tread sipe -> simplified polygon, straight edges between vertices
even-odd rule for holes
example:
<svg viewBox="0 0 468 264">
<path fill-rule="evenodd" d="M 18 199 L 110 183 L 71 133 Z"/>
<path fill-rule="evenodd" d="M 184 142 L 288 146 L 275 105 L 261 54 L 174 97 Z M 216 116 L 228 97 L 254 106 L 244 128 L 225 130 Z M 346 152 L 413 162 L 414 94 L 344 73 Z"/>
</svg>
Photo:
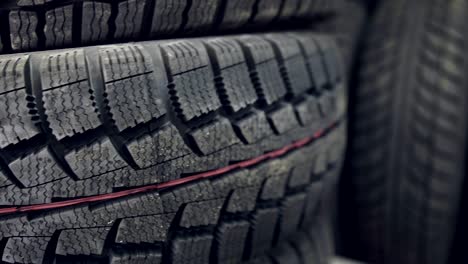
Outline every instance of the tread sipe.
<svg viewBox="0 0 468 264">
<path fill-rule="evenodd" d="M 466 16 L 468 12 L 468 5 L 466 1 L 453 0 L 409 1 L 384 1 L 376 16 L 364 45 L 358 87 L 352 97 L 353 106 L 350 123 L 351 129 L 349 175 L 345 177 L 348 181 L 342 188 L 345 204 L 342 208 L 354 208 L 340 218 L 345 219 L 343 231 L 348 233 L 347 240 L 350 254 L 372 263 L 447 263 L 455 232 L 461 189 L 466 172 L 468 81 L 467 75 L 468 65 Z"/>
<path fill-rule="evenodd" d="M 0 205 L 5 207 L 47 203 L 116 192 L 140 186 L 162 183 L 226 167 L 231 164 L 255 158 L 267 152 L 282 148 L 296 141 L 332 130 L 344 116 L 344 88 L 337 48 L 332 38 L 307 32 L 298 32 L 168 41 L 159 41 L 4 56 L 0 56 L 0 122 Z"/>
<path fill-rule="evenodd" d="M 2 25 L 0 32 L 0 52 L 13 52 L 87 45 L 122 40 L 136 40 L 160 38 L 166 36 L 180 36 L 187 33 L 206 32 L 244 28 L 248 26 L 265 26 L 278 21 L 288 21 L 296 19 L 305 19 L 334 12 L 337 0 L 179 0 L 30 0 L 1 0 L 0 5 L 0 21 Z"/>
</svg>

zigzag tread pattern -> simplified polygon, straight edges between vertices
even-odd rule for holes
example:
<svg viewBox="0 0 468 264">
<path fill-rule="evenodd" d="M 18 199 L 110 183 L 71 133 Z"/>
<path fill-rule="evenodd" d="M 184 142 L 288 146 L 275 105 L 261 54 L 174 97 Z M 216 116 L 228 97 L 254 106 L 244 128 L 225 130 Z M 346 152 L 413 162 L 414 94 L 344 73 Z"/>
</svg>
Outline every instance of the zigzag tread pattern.
<svg viewBox="0 0 468 264">
<path fill-rule="evenodd" d="M 0 19 L 8 22 L 0 37 L 0 51 L 7 52 L 16 52 L 62 48 L 76 45 L 112 43 L 124 40 L 146 40 L 164 37 L 170 35 L 180 37 L 188 33 L 199 32 L 203 33 L 214 32 L 226 29 L 239 29 L 246 28 L 251 25 L 265 25 L 277 20 L 286 21 L 292 21 L 302 19 L 309 19 L 322 14 L 329 14 L 335 12 L 338 8 L 329 8 L 325 6 L 315 6 L 308 0 L 302 0 L 298 5 L 297 0 L 281 9 L 281 0 L 275 0 L 272 6 L 268 0 L 262 0 L 258 7 L 255 0 L 227 0 L 223 6 L 222 1 L 212 0 L 207 1 L 201 0 L 160 0 L 154 1 L 126 0 L 107 1 L 103 0 L 69 0 L 65 1 L 47 0 L 18 0 L 0 4 L 2 11 Z"/>
<path fill-rule="evenodd" d="M 338 93 L 343 86 L 339 79 L 329 83 L 330 90 L 323 94 L 310 93 L 311 87 L 295 94 L 297 100 L 290 101 L 277 95 L 276 86 L 285 84 L 279 68 L 280 62 L 267 40 L 260 43 L 269 50 L 254 56 L 256 60 L 243 47 L 253 36 L 232 36 L 220 38 L 207 38 L 114 45 L 33 53 L 0 57 L 0 70 L 4 81 L 0 83 L 0 100 L 6 98 L 6 116 L 1 116 L 0 148 L 0 206 L 14 206 L 47 203 L 54 201 L 111 193 L 117 190 L 165 182 L 186 176 L 222 168 L 233 163 L 257 157 L 318 133 L 323 133 L 339 123 L 341 119 L 334 104 L 326 104 L 331 94 Z M 301 69 L 310 77 L 315 70 L 324 71 L 326 67 L 341 67 L 337 65 L 318 64 L 313 67 L 307 65 L 310 56 L 321 56 L 320 53 L 309 55 L 301 53 L 295 56 L 303 56 Z M 257 80 L 252 78 L 252 73 L 264 68 L 266 63 L 269 67 L 268 74 Z M 267 94 L 272 94 L 269 98 L 270 106 L 259 106 L 256 101 Z M 338 135 L 317 139 L 319 145 L 326 145 Z M 278 45 L 293 45 L 298 52 L 297 41 L 279 43 Z M 270 77 L 280 82 L 273 86 Z M 254 36 L 263 40 L 264 35 Z"/>
</svg>

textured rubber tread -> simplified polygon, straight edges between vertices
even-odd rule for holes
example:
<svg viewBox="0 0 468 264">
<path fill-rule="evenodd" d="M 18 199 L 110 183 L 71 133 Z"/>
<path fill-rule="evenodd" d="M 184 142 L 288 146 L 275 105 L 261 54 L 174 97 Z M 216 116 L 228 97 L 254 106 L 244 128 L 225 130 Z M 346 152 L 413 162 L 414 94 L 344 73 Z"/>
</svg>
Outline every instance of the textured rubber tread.
<svg viewBox="0 0 468 264">
<path fill-rule="evenodd" d="M 285 82 L 278 73 L 280 72 L 278 61 L 273 50 L 273 47 L 267 40 L 257 36 L 240 37 L 240 43 L 244 49 L 251 74 L 251 77 L 257 91 L 259 98 L 264 104 L 269 105 L 286 95 L 286 91 Z"/>
<path fill-rule="evenodd" d="M 313 87 L 297 89 L 287 97 L 286 76 L 281 74 L 281 68 L 290 68 L 266 39 L 281 39 L 286 34 L 294 40 L 306 35 L 300 44 L 321 42 L 330 44 L 332 50 L 338 49 L 322 35 L 315 37 L 311 32 L 297 32 L 250 36 L 246 35 L 225 37 L 138 43 L 3 56 L 0 60 L 2 76 L 0 100 L 6 100 L 2 122 L 0 158 L 0 206 L 14 206 L 47 203 L 52 201 L 111 193 L 122 189 L 170 181 L 186 176 L 226 167 L 231 163 L 260 156 L 266 152 L 281 148 L 295 141 L 323 132 L 341 120 L 344 115 L 336 103 L 328 104 L 330 95 L 337 101 L 343 88 L 342 77 L 327 83 L 327 93 L 315 94 Z M 302 72 L 301 76 L 313 76 L 314 71 L 329 72 L 341 69 L 340 62 L 326 63 L 324 52 L 322 63 L 311 66 L 298 50 L 298 41 L 282 41 L 274 44 L 282 50 L 295 50 L 294 71 Z M 268 185 L 287 182 L 288 178 L 284 175 L 279 178 L 274 177 Z M 269 105 L 264 104 L 262 98 L 268 98 Z M 252 40 L 262 40 L 256 45 Z M 312 56 L 321 56 L 319 51 Z"/>
<path fill-rule="evenodd" d="M 351 126 L 350 156 L 348 184 L 343 186 L 344 201 L 349 201 L 343 208 L 355 208 L 355 211 L 340 217 L 347 219 L 342 229 L 349 232 L 346 238 L 349 253 L 365 261 L 381 263 L 447 263 L 454 237 L 462 183 L 466 175 L 467 118 L 466 109 L 468 94 L 465 88 L 468 82 L 466 75 L 468 57 L 466 53 L 467 29 L 463 21 L 468 11 L 468 5 L 463 1 L 437 1 L 421 2 L 391 1 L 384 2 L 376 15 L 364 44 L 359 75 L 359 84 L 353 95 L 354 99 Z"/>
<path fill-rule="evenodd" d="M 323 62 L 322 56 L 319 48 L 317 42 L 311 40 L 311 36 L 304 35 L 300 36 L 289 36 L 298 40 L 303 54 L 306 60 L 306 64 L 309 70 L 309 74 L 312 76 L 314 87 L 316 92 L 321 92 L 325 87 L 327 83 L 327 77 L 326 72 L 321 70 L 315 71 L 312 70 L 318 65 L 322 64 Z"/>
<path fill-rule="evenodd" d="M 271 38 L 267 38 L 271 41 L 277 57 L 279 57 L 281 62 L 280 65 L 280 70 L 283 75 L 283 79 L 286 80 L 286 86 L 289 93 L 294 94 L 299 94 L 308 90 L 312 88 L 312 81 L 306 68 L 302 67 L 305 63 L 305 59 L 302 55 L 299 43 L 294 39 L 292 39 L 285 35 L 280 36 L 272 36 Z"/>
<path fill-rule="evenodd" d="M 250 19 L 256 24 L 265 24 L 271 22 L 279 16 L 281 11 L 282 0 L 258 0 L 255 6 L 257 11 L 256 14 Z"/>
<path fill-rule="evenodd" d="M 248 233 L 250 225 L 248 221 L 237 221 L 235 222 L 228 223 L 223 223 L 219 228 L 216 234 L 217 248 L 217 254 L 216 258 L 219 263 L 238 263 L 242 261 L 243 254 Z"/>
<path fill-rule="evenodd" d="M 24 70 L 27 66 L 29 62 L 27 56 L 18 56 L 14 58 L 0 61 L 0 67 L 2 75 L 1 99 L 1 111 L 0 111 L 2 119 L 0 146 L 3 148 L 11 144 L 15 144 L 23 140 L 27 140 L 32 138 L 39 133 L 38 128 L 34 125 L 34 121 L 29 118 L 24 118 L 28 115 L 29 109 L 27 106 L 30 101 L 27 97 L 28 93 L 27 90 Z"/>
<path fill-rule="evenodd" d="M 224 29 L 231 28 L 237 28 L 242 26 L 248 23 L 250 18 L 252 14 L 247 10 L 253 10 L 256 0 L 232 0 L 226 2 L 226 10 L 230 10 L 229 12 L 225 12 L 223 18 L 222 16 L 221 22 L 219 28 Z"/>
<path fill-rule="evenodd" d="M 228 29 L 246 29 L 250 26 L 265 26 L 277 21 L 298 21 L 334 13 L 336 8 L 319 4 L 320 0 L 225 0 L 118 0 L 114 1 L 98 0 L 28 1 L 16 0 L 9 0 L 0 2 L 0 21 L 6 23 L 0 32 L 0 52 L 13 52 L 37 50 L 113 42 L 125 40 L 136 40 L 153 39 L 168 36 L 181 36 L 198 32 L 205 33 Z"/>
<path fill-rule="evenodd" d="M 285 181 L 283 195 L 267 201 L 256 200 L 253 207 L 243 207 L 244 202 L 242 196 L 236 201 L 231 200 L 231 194 L 239 190 L 250 191 L 254 194 L 258 194 L 258 190 L 276 170 L 292 169 L 303 164 L 303 157 L 315 159 L 319 154 L 332 157 L 329 153 L 338 150 L 343 153 L 345 145 L 345 126 L 341 125 L 323 137 L 327 144 L 318 141 L 278 158 L 264 162 L 259 166 L 235 171 L 224 175 L 174 187 L 155 192 L 154 191 L 98 203 L 85 204 L 47 211 L 0 216 L 0 235 L 2 258 L 3 263 L 44 263 L 51 260 L 60 263 L 134 263 L 138 260 L 142 263 L 228 263 L 249 262 L 272 253 L 271 258 L 278 262 L 285 258 L 297 260 L 304 264 L 310 261 L 299 257 L 297 252 L 288 245 L 284 245 L 288 240 L 295 241 L 300 237 L 305 241 L 303 247 L 308 248 L 311 244 L 311 225 L 321 229 L 321 222 L 330 220 L 323 219 L 318 212 L 331 205 L 326 202 L 325 193 L 317 193 L 314 188 L 308 188 L 319 182 L 328 186 L 333 178 L 338 176 L 342 155 L 337 160 L 327 159 L 326 169 L 319 174 L 315 174 L 313 168 L 302 176 L 308 180 L 299 186 L 290 189 Z M 229 211 L 225 205 L 229 203 L 237 203 L 238 212 Z M 312 214 L 316 217 L 305 219 L 305 214 Z M 279 247 L 287 247 L 281 250 L 273 249 Z M 316 197 L 313 201 L 305 197 Z M 278 253 L 287 251 L 286 255 Z"/>
<path fill-rule="evenodd" d="M 257 95 L 254 87 L 250 81 L 249 72 L 246 60 L 241 47 L 235 40 L 227 40 L 223 38 L 219 38 L 205 42 L 215 73 L 215 78 L 219 78 L 216 84 L 223 105 L 231 112 L 237 112 L 254 103 L 257 99 Z"/>
<path fill-rule="evenodd" d="M 206 49 L 203 47 L 202 43 L 193 41 L 180 41 L 180 42 L 164 44 L 162 46 L 163 56 L 168 66 L 168 74 L 172 103 L 176 112 L 183 121 L 189 121 L 218 109 L 221 105 L 220 100 L 216 93 L 213 73 Z M 203 83 L 207 89 L 193 89 L 196 87 L 201 87 Z"/>
</svg>

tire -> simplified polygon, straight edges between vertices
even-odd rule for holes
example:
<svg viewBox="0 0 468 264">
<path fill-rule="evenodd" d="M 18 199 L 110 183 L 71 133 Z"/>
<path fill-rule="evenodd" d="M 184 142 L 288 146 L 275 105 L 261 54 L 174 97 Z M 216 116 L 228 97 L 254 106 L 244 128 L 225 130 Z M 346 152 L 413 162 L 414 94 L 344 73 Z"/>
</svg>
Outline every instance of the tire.
<svg viewBox="0 0 468 264">
<path fill-rule="evenodd" d="M 0 33 L 0 52 L 6 53 L 67 47 L 130 40 L 153 39 L 168 36 L 179 36 L 188 34 L 208 32 L 257 26 L 266 26 L 272 23 L 312 18 L 318 15 L 324 15 L 334 12 L 335 1 L 307 0 L 123 0 L 109 1 L 59 0 L 5 0 L 0 2 L 0 19 L 2 26 Z"/>
<path fill-rule="evenodd" d="M 350 255 L 372 263 L 447 263 L 454 235 L 462 185 L 466 171 L 467 104 L 468 96 L 466 43 L 468 34 L 465 21 L 468 7 L 465 1 L 435 1 L 383 1 L 365 41 L 357 87 L 351 96 L 352 107 L 350 125 L 351 129 L 349 159 L 346 170 L 351 172 L 346 176 L 341 189 L 343 214 L 339 219 L 344 219 L 342 228 Z"/>
<path fill-rule="evenodd" d="M 334 178 L 341 164 L 345 142 L 346 96 L 338 48 L 332 38 L 307 31 L 147 42 L 0 56 L 1 94 L 0 169 L 0 252 L 5 263 L 69 262 L 73 259 L 85 262 L 102 261 L 127 262 L 134 258 L 148 258 L 150 263 L 187 263 L 254 261 L 257 256 L 263 258 L 271 247 L 285 247 L 299 254 L 302 244 L 285 244 L 291 236 L 298 239 L 317 221 L 326 225 L 325 216 L 316 217 L 314 207 L 331 192 L 327 178 Z M 332 246 L 319 245 L 322 264 L 327 262 Z M 273 253 L 266 258 L 271 261 L 281 256 Z M 305 257 L 298 256 L 299 263 L 305 262 Z"/>
</svg>

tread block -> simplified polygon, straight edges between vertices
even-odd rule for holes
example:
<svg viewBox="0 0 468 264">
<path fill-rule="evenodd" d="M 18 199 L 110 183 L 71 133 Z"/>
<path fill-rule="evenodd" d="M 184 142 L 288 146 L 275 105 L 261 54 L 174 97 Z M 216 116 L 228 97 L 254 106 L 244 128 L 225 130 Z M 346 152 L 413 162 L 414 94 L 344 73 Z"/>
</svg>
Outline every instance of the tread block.
<svg viewBox="0 0 468 264">
<path fill-rule="evenodd" d="M 173 241 L 171 250 L 173 263 L 188 264 L 202 264 L 209 263 L 211 247 L 213 236 L 209 235 L 196 235 L 198 236 L 182 237 L 176 237 Z"/>
<path fill-rule="evenodd" d="M 173 33 L 180 29 L 182 25 L 183 21 L 183 13 L 188 1 L 172 0 L 160 0 L 155 3 L 153 19 L 151 27 L 151 36 L 154 37 L 158 36 L 158 34 L 166 34 Z"/>
<path fill-rule="evenodd" d="M 162 261 L 162 254 L 160 251 L 147 249 L 148 250 L 133 250 L 129 251 L 121 252 L 116 251 L 111 253 L 110 260 L 110 264 L 127 264 L 131 263 L 144 264 L 160 264 Z"/>
<path fill-rule="evenodd" d="M 193 0 L 189 11 L 187 17 L 188 18 L 187 23 L 184 28 L 184 31 L 198 31 L 202 30 L 207 29 L 212 26 L 215 18 L 216 12 L 221 1 L 213 0 Z"/>
<path fill-rule="evenodd" d="M 337 51 L 336 53 L 337 47 L 335 41 L 331 41 L 333 40 L 327 36 L 322 35 L 316 37 L 316 43 L 322 54 L 325 66 L 328 76 L 329 83 L 333 85 L 340 82 L 342 76 L 340 76 L 340 69 L 342 65 L 338 56 Z"/>
<path fill-rule="evenodd" d="M 279 226 L 280 229 L 278 241 L 283 241 L 296 232 L 302 219 L 303 214 L 304 210 L 304 206 L 306 198 L 306 194 L 301 193 L 295 195 L 286 197 L 281 204 L 281 214 Z"/>
<path fill-rule="evenodd" d="M 60 46 L 64 46 L 72 44 L 73 10 L 73 5 L 68 5 L 56 8 L 46 11 L 45 16 L 45 21 L 44 32 L 46 40 L 45 45 L 47 48 Z"/>
<path fill-rule="evenodd" d="M 0 187 L 4 187 L 12 184 L 10 180 L 6 177 L 4 173 L 0 170 Z"/>
<path fill-rule="evenodd" d="M 234 124 L 235 128 L 240 132 L 244 141 L 249 144 L 252 144 L 261 140 L 267 137 L 273 133 L 272 129 L 268 122 L 266 115 L 263 111 L 259 111 L 251 114 L 241 119 Z"/>
<path fill-rule="evenodd" d="M 169 86 L 172 103 L 175 111 L 183 121 L 189 121 L 195 118 L 209 113 L 221 107 L 221 103 L 216 92 L 213 73 L 209 60 L 207 52 L 201 42 L 195 41 L 176 41 L 161 45 L 163 56 L 165 59 L 171 82 Z"/>
<path fill-rule="evenodd" d="M 260 209 L 255 212 L 252 216 L 251 223 L 251 240 L 250 245 L 252 245 L 251 252 L 251 257 L 258 257 L 263 255 L 265 251 L 269 249 L 272 245 L 273 241 L 274 231 L 278 220 L 279 214 L 279 210 L 276 208 L 268 208 L 266 209 Z"/>
<path fill-rule="evenodd" d="M 191 150 L 186 145 L 175 126 L 171 125 L 168 125 L 148 135 L 144 135 L 128 143 L 127 147 L 133 158 L 140 168 L 145 168 L 190 154 Z"/>
<path fill-rule="evenodd" d="M 281 77 L 279 65 L 274 52 L 272 45 L 262 38 L 257 36 L 245 36 L 237 38 L 237 39 L 243 48 L 246 55 L 251 73 L 252 80 L 255 86 L 259 99 L 268 105 L 273 103 L 285 96 L 287 91 L 283 80 Z"/>
<path fill-rule="evenodd" d="M 306 62 L 310 76 L 312 76 L 314 87 L 317 92 L 321 91 L 327 86 L 329 82 L 323 59 L 322 54 L 317 44 L 315 35 L 309 34 L 290 34 L 291 37 L 297 39 L 301 47 L 303 53 L 306 59 Z"/>
<path fill-rule="evenodd" d="M 271 42 L 282 62 L 282 68 L 281 68 L 283 76 L 286 80 L 291 93 L 297 95 L 305 92 L 313 87 L 309 73 L 307 70 L 305 60 L 298 42 L 294 39 L 284 34 L 272 34 L 265 37 Z"/>
<path fill-rule="evenodd" d="M 12 237 L 14 238 L 9 238 L 3 252 L 2 260 L 8 263 L 42 263 L 47 245 L 51 237 Z"/>
<path fill-rule="evenodd" d="M 126 0 L 118 3 L 118 12 L 117 16 L 115 20 L 115 27 L 116 27 L 114 36 L 116 39 L 135 38 L 139 37 L 141 30 L 144 11 L 146 7 L 145 6 L 146 1 L 132 0 Z"/>
<path fill-rule="evenodd" d="M 284 106 L 280 108 L 273 111 L 268 114 L 268 117 L 275 130 L 277 134 L 282 134 L 298 126 L 299 125 L 293 107 L 289 104 Z"/>
<path fill-rule="evenodd" d="M 312 163 L 308 160 L 304 160 L 304 162 L 297 162 L 293 169 L 291 171 L 290 178 L 289 176 L 288 187 L 293 188 L 301 186 L 308 184 L 311 180 L 311 176 L 313 169 L 313 163 Z"/>
<path fill-rule="evenodd" d="M 220 24 L 220 27 L 224 29 L 230 29 L 243 26 L 247 23 L 249 19 L 252 15 L 252 13 L 256 0 L 232 0 L 227 2 L 226 7 L 224 11 L 224 15 Z"/>
<path fill-rule="evenodd" d="M 156 215 L 142 216 L 131 218 L 127 218 L 123 219 L 119 225 L 116 236 L 115 242 L 121 244 L 127 244 L 131 243 L 135 244 L 146 243 L 165 242 L 167 239 L 170 226 L 175 214 L 164 214 L 160 215 Z"/>
<path fill-rule="evenodd" d="M 183 210 L 179 226 L 187 228 L 201 226 L 213 225 L 217 223 L 220 215 L 224 200 L 222 199 L 214 200 L 190 203 L 185 206 Z"/>
<path fill-rule="evenodd" d="M 28 64 L 29 59 L 29 55 L 18 55 L 20 56 L 5 57 L 0 60 L 0 87 L 0 147 L 3 148 L 9 145 L 18 143 L 18 142 L 32 138 L 40 132 L 35 125 L 29 112 L 28 104 L 30 103 L 26 90 L 25 75 L 25 70 Z"/>
<path fill-rule="evenodd" d="M 83 50 L 73 50 L 54 54 L 42 58 L 41 65 L 40 64 L 44 107 L 48 122 L 54 136 L 59 140 L 64 138 L 73 136 L 77 133 L 82 133 L 100 126 L 101 122 L 99 118 L 91 90 L 88 78 L 88 74 Z"/>
<path fill-rule="evenodd" d="M 216 251 L 217 259 L 218 263 L 241 263 L 243 255 L 245 244 L 250 225 L 247 221 L 237 221 L 235 222 L 226 222 L 221 224 L 218 228 L 216 232 Z"/>
<path fill-rule="evenodd" d="M 13 161 L 9 165 L 10 169 L 14 175 L 24 186 L 29 187 L 37 186 L 43 184 L 57 180 L 68 176 L 60 167 L 57 163 L 53 155 L 47 147 L 43 147 L 35 152 L 28 154 Z"/>
<path fill-rule="evenodd" d="M 282 1 L 280 0 L 258 0 L 256 4 L 257 4 L 257 12 L 255 16 L 252 21 L 256 24 L 266 24 L 271 22 L 277 17 L 278 17 L 281 9 Z"/>
<path fill-rule="evenodd" d="M 227 106 L 230 111 L 236 112 L 249 106 L 256 102 L 257 96 L 249 75 L 249 71 L 241 46 L 233 39 L 219 38 L 215 38 L 204 42 L 206 45 L 211 57 L 214 62 L 214 66 L 219 75 L 215 78 L 222 78 L 222 83 L 218 84 L 218 92 L 224 105 Z"/>
<path fill-rule="evenodd" d="M 258 175 L 257 177 L 264 179 L 263 184 L 260 195 L 260 198 L 263 200 L 278 199 L 283 197 L 286 191 L 285 187 L 291 170 L 291 164 L 283 159 L 274 159 L 266 162 L 262 164 L 257 166 L 252 172 L 253 174 Z"/>
<path fill-rule="evenodd" d="M 260 186 L 253 186 L 255 187 L 250 187 L 237 189 L 233 191 L 229 198 L 226 210 L 228 212 L 234 213 L 250 211 L 254 210 L 257 201 L 257 197 L 259 192 Z"/>
<path fill-rule="evenodd" d="M 98 2 L 92 1 L 94 2 L 83 2 L 81 30 L 81 40 L 83 44 L 96 43 L 105 41 L 109 33 L 109 21 L 111 14 L 111 4 Z"/>
<path fill-rule="evenodd" d="M 55 253 L 61 255 L 100 255 L 103 253 L 105 240 L 110 230 L 110 227 L 102 227 L 98 228 L 91 228 L 81 229 L 65 230 L 61 231 L 60 235 L 58 239 Z"/>
<path fill-rule="evenodd" d="M 301 123 L 301 124 L 305 125 L 306 124 L 316 124 L 317 128 L 323 128 L 325 124 L 321 124 L 322 122 L 322 114 L 318 99 L 314 97 L 309 96 L 304 100 L 297 104 L 295 108 L 296 108 L 297 114 Z"/>
<path fill-rule="evenodd" d="M 103 69 L 106 93 L 108 102 L 109 111 L 119 132 L 124 130 L 160 117 L 165 114 L 165 108 L 161 99 L 156 95 L 158 87 L 153 75 L 153 64 L 148 59 L 150 56 L 141 45 L 125 44 L 124 45 L 112 46 L 100 49 L 101 64 Z"/>
<path fill-rule="evenodd" d="M 36 31 L 38 24 L 38 18 L 37 13 L 29 11 L 16 10 L 9 12 L 10 34 L 11 42 L 11 46 L 14 51 L 29 50 L 36 48 L 38 44 L 38 37 Z"/>
<path fill-rule="evenodd" d="M 30 110 L 27 106 L 29 102 L 28 99 L 28 95 L 25 89 L 10 92 L 0 95 L 0 120 L 2 121 L 2 125 L 0 128 L 1 137 L 0 146 L 3 147 L 20 142 L 20 141 L 29 139 L 39 134 L 39 130 L 33 122 L 29 113 Z"/>
<path fill-rule="evenodd" d="M 108 138 L 102 138 L 90 144 L 74 150 L 64 156 L 72 170 L 77 176 L 78 178 L 83 179 L 89 178 L 100 175 L 120 169 L 128 165 L 119 155 L 111 142 Z"/>
<path fill-rule="evenodd" d="M 210 124 L 206 125 L 191 132 L 189 134 L 200 151 L 205 155 L 207 155 L 223 149 L 240 142 L 233 129 L 230 122 L 226 119 L 222 118 Z"/>
</svg>

